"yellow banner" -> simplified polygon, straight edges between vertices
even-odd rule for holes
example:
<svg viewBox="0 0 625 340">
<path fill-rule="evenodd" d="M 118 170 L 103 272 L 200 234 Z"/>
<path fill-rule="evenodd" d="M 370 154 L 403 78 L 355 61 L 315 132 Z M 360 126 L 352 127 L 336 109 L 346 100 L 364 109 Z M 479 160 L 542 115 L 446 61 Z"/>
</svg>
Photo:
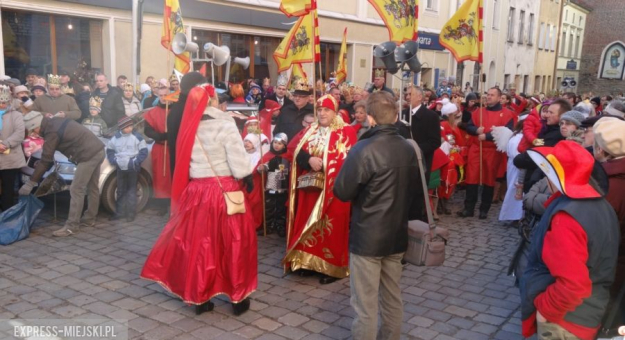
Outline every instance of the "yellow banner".
<svg viewBox="0 0 625 340">
<path fill-rule="evenodd" d="M 346 43 L 347 35 L 347 26 L 344 31 L 343 38 L 339 54 L 338 67 L 336 74 L 336 81 L 338 85 L 346 81 L 347 75 L 347 41 Z"/>
<path fill-rule="evenodd" d="M 275 51 L 273 57 L 278 67 L 278 73 L 287 70 L 295 63 L 310 63 L 314 61 L 314 54 L 313 45 L 318 48 L 318 44 L 315 44 L 314 13 L 317 11 L 313 11 L 302 17 L 296 22 Z"/>
<path fill-rule="evenodd" d="M 399 44 L 409 40 L 416 40 L 418 31 L 418 0 L 367 0 L 376 10 L 384 22 L 389 32 L 390 40 Z"/>
<path fill-rule="evenodd" d="M 164 0 L 165 5 L 164 10 L 161 42 L 162 46 L 171 51 L 171 43 L 175 34 L 182 32 L 183 34 L 185 32 L 179 2 L 178 0 Z M 183 53 L 175 56 L 174 69 L 183 74 L 187 73 L 190 68 L 190 55 L 187 51 Z"/>
<path fill-rule="evenodd" d="M 307 81 L 308 78 L 306 73 L 304 70 L 302 65 L 298 63 L 296 63 L 292 65 L 290 78 L 289 83 L 289 90 L 292 90 L 294 86 L 293 84 L 296 84 L 300 79 L 304 79 Z"/>
<path fill-rule="evenodd" d="M 482 48 L 482 0 L 466 0 L 458 10 L 445 25 L 439 36 L 439 42 L 452 53 L 458 62 L 469 60 L 481 62 Z"/>
<path fill-rule="evenodd" d="M 281 0 L 280 9 L 287 17 L 300 16 L 308 14 L 312 8 L 312 0 Z"/>
</svg>

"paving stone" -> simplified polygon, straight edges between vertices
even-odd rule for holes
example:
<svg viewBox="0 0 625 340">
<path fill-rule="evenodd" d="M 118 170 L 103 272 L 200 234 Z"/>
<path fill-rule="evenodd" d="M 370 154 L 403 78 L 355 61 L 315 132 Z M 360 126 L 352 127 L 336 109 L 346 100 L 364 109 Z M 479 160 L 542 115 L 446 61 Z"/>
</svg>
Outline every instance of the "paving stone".
<svg viewBox="0 0 625 340">
<path fill-rule="evenodd" d="M 272 332 L 283 325 L 278 322 L 274 321 L 268 318 L 262 318 L 255 320 L 252 324 L 261 329 Z"/>
<path fill-rule="evenodd" d="M 434 321 L 431 319 L 420 316 L 415 316 L 409 320 L 408 321 L 408 322 L 417 326 L 426 328 L 434 324 Z"/>
<path fill-rule="evenodd" d="M 288 339 L 293 339 L 295 340 L 300 339 L 309 334 L 311 334 L 309 332 L 296 328 L 289 326 L 285 326 L 276 330 L 274 333 L 281 335 L 287 338 Z"/>
<path fill-rule="evenodd" d="M 282 323 L 286 325 L 296 327 L 300 325 L 309 320 L 311 320 L 309 318 L 296 313 L 289 313 L 279 318 L 278 317 L 278 322 Z"/>
</svg>

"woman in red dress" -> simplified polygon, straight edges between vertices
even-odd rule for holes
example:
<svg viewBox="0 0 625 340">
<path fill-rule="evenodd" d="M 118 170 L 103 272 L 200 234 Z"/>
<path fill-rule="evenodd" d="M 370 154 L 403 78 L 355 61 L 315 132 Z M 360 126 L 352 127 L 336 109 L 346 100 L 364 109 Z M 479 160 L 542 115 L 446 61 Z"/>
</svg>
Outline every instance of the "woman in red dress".
<svg viewBox="0 0 625 340">
<path fill-rule="evenodd" d="M 245 213 L 228 215 L 224 193 L 242 189 L 237 179 L 244 178 L 248 192 L 252 190 L 251 177 L 252 167 L 234 120 L 229 115 L 217 109 L 218 100 L 211 84 L 192 88 L 187 101 L 178 139 L 175 174 L 172 186 L 172 198 L 171 217 L 154 246 L 142 270 L 141 277 L 156 282 L 188 304 L 196 305 L 196 314 L 212 310 L 214 304 L 209 300 L 218 295 L 227 295 L 233 304 L 235 315 L 239 315 L 249 309 L 249 295 L 257 288 L 257 248 L 255 228 L 249 204 L 245 202 Z"/>
<path fill-rule="evenodd" d="M 332 96 L 327 95 L 319 99 L 317 107 L 318 121 L 314 123 L 303 132 L 297 135 L 292 142 L 295 146 L 291 170 L 287 235 L 287 252 L 283 261 L 287 270 L 298 271 L 303 276 L 309 275 L 313 271 L 323 274 L 319 282 L 326 284 L 348 276 L 348 242 L 350 211 L 350 203 L 334 199 L 333 188 L 335 179 L 351 147 L 357 140 L 354 129 L 337 116 L 338 104 Z M 322 189 L 298 187 L 298 177 L 313 172 L 323 172 Z"/>
</svg>

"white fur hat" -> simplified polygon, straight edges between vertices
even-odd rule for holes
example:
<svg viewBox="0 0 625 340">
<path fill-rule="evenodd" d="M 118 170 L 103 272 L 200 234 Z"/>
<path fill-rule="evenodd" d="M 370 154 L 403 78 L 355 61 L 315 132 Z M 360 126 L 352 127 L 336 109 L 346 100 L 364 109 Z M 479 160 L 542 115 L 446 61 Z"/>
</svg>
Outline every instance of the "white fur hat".
<svg viewBox="0 0 625 340">
<path fill-rule="evenodd" d="M 448 116 L 449 115 L 457 112 L 458 111 L 458 107 L 454 104 L 449 101 L 449 99 L 445 98 L 442 101 L 443 106 L 442 106 L 441 110 L 441 114 L 444 116 Z"/>
</svg>

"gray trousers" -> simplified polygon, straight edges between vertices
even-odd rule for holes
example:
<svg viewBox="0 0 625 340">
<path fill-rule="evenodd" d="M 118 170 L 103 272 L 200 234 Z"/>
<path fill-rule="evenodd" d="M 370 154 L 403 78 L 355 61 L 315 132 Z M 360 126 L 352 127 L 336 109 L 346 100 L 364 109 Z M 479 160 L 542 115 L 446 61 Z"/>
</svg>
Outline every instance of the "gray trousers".
<svg viewBox="0 0 625 340">
<path fill-rule="evenodd" d="M 388 340 L 396 340 L 400 339 L 402 321 L 403 317 L 403 307 L 399 283 L 402 272 L 401 260 L 405 253 L 401 253 L 383 257 L 370 257 L 360 256 L 350 253 L 350 259 L 349 264 L 350 268 L 351 304 L 356 313 L 352 326 L 353 340 L 373 340 L 377 339 Z M 378 331 L 378 310 L 379 309 L 382 323 Z"/>
<path fill-rule="evenodd" d="M 554 323 L 548 322 L 537 322 L 537 336 L 538 340 L 578 340 L 580 339 L 559 325 Z"/>
<path fill-rule="evenodd" d="M 87 194 L 88 200 L 88 208 L 84 215 L 83 223 L 94 223 L 98 213 L 99 207 L 99 200 L 100 196 L 99 191 L 98 184 L 100 173 L 100 166 L 105 156 L 104 148 L 86 162 L 82 162 L 77 165 L 73 180 L 70 189 L 70 195 L 71 197 L 68 218 L 65 224 L 65 228 L 72 230 L 76 230 L 80 223 L 84 205 L 84 199 Z"/>
</svg>

